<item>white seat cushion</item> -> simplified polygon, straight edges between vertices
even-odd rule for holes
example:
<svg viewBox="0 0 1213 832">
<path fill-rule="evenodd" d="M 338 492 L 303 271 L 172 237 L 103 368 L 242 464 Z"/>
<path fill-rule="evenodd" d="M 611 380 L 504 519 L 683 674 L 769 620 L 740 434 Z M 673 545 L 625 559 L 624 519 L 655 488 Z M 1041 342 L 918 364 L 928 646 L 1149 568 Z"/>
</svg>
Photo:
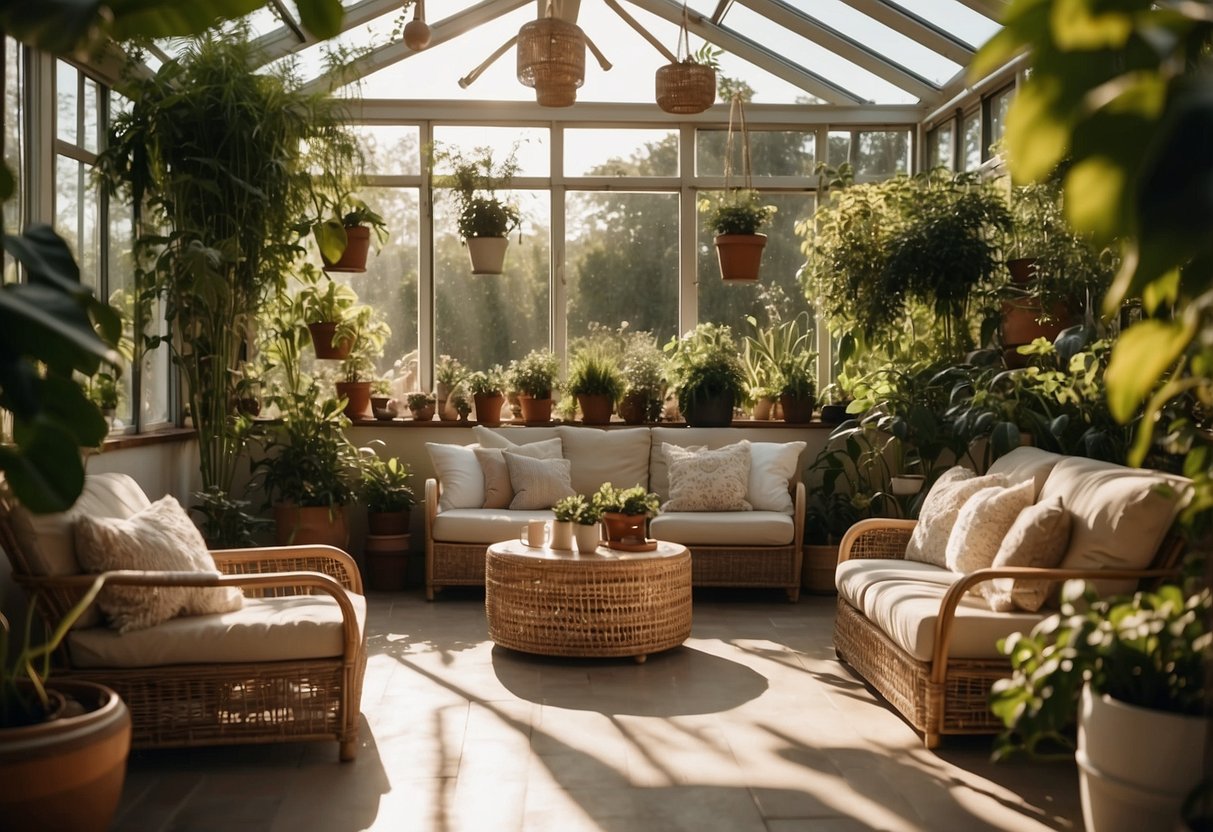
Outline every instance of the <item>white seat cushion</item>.
<svg viewBox="0 0 1213 832">
<path fill-rule="evenodd" d="M 651 520 L 649 535 L 654 538 L 689 545 L 743 546 L 770 546 L 791 545 L 794 539 L 795 526 L 791 517 L 779 512 L 752 511 L 748 512 L 676 512 L 662 513 Z"/>
<path fill-rule="evenodd" d="M 456 509 L 439 513 L 433 523 L 433 538 L 437 541 L 473 544 L 482 543 L 486 545 L 505 540 L 518 538 L 527 522 L 532 519 L 551 520 L 554 516 L 550 510 Z"/>
<path fill-rule="evenodd" d="M 275 598 L 246 598 L 241 609 L 228 613 L 176 618 L 146 629 L 120 634 L 106 626 L 73 631 L 68 641 L 74 666 L 79 668 L 148 667 L 169 665 L 280 661 L 334 657 L 341 655 L 344 645 L 341 612 L 336 600 L 329 595 L 306 595 Z M 366 602 L 363 596 L 350 593 L 349 597 L 355 610 L 360 634 L 365 632 Z"/>
<path fill-rule="evenodd" d="M 564 457 L 572 462 L 571 486 L 580 494 L 591 495 L 604 483 L 610 482 L 617 487 L 626 488 L 639 485 L 647 489 L 649 485 L 650 435 L 649 428 L 632 428 L 605 430 L 582 427 L 559 426 L 558 430 L 563 443 Z"/>
<path fill-rule="evenodd" d="M 1033 503 L 1038 498 L 1044 484 L 1055 465 L 1066 457 L 1062 455 L 1030 446 L 1024 446 L 1015 449 L 994 461 L 986 472 L 988 474 L 1002 474 L 1006 479 L 1009 486 L 1030 479 L 1034 480 Z"/>
<path fill-rule="evenodd" d="M 926 661 L 931 659 L 935 641 L 935 628 L 942 600 L 949 586 L 916 578 L 903 580 L 893 579 L 874 581 L 865 591 L 864 614 L 900 647 L 916 659 Z M 949 650 L 949 658 L 991 659 L 1000 657 L 997 647 L 998 640 L 1016 632 L 1027 632 L 1046 615 L 1042 613 L 1012 612 L 993 612 L 985 601 L 966 592 L 957 608 Z"/>
<path fill-rule="evenodd" d="M 903 559 L 861 558 L 847 560 L 838 564 L 835 571 L 835 582 L 839 595 L 860 611 L 865 611 L 867 589 L 879 582 L 886 580 L 920 580 L 926 583 L 932 583 L 945 587 L 949 586 L 963 576 L 945 568 L 917 561 L 907 561 Z"/>
</svg>

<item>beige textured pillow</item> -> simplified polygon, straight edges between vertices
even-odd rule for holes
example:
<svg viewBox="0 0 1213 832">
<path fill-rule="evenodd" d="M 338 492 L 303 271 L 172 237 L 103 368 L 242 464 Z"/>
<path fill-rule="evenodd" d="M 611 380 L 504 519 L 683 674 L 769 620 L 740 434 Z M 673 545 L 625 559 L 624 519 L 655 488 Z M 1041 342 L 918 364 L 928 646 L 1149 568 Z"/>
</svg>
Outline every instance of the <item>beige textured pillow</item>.
<svg viewBox="0 0 1213 832">
<path fill-rule="evenodd" d="M 503 457 L 504 449 L 477 447 L 474 451 L 474 455 L 482 470 L 484 482 L 484 497 L 483 508 L 509 508 L 514 495 L 508 468 Z M 557 459 L 562 457 L 562 440 L 557 438 L 527 444 L 511 446 L 508 452 L 537 459 Z"/>
<path fill-rule="evenodd" d="M 669 470 L 670 498 L 662 507 L 663 512 L 751 511 L 752 506 L 746 499 L 750 478 L 751 456 L 749 441 L 743 441 L 714 450 L 694 450 L 664 443 L 661 449 Z"/>
<path fill-rule="evenodd" d="M 1030 506 L 1021 513 L 1005 537 L 991 565 L 995 568 L 1009 566 L 1056 567 L 1061 561 L 1068 547 L 1073 516 L 1063 505 L 1062 497 L 1058 495 L 1043 502 Z M 1018 609 L 1033 612 L 1042 608 L 1052 588 L 1051 582 L 1000 578 L 978 584 L 975 590 L 986 598 L 992 610 L 1002 612 Z"/>
<path fill-rule="evenodd" d="M 571 461 L 564 459 L 535 459 L 508 451 L 503 454 L 509 473 L 509 477 L 515 493 L 509 506 L 510 510 L 530 510 L 551 508 L 559 499 L 576 494 L 571 485 Z"/>
<path fill-rule="evenodd" d="M 946 565 L 950 570 L 964 574 L 990 566 L 998 552 L 1004 538 L 1022 511 L 1031 505 L 1035 492 L 1035 482 L 1029 479 L 1009 487 L 993 486 L 982 489 L 971 496 L 963 505 L 948 540 L 946 550 Z"/>
<path fill-rule="evenodd" d="M 77 557 L 85 570 L 92 573 L 123 569 L 219 573 L 200 533 L 176 499 L 169 494 L 126 519 L 80 516 L 74 526 Z M 154 626 L 180 614 L 195 615 L 233 611 L 242 607 L 243 595 L 237 588 L 207 588 L 106 586 L 98 598 L 98 605 L 109 618 L 111 626 L 123 633 Z"/>
<path fill-rule="evenodd" d="M 1005 485 L 1005 479 L 999 475 L 988 475 L 980 477 L 957 465 L 940 476 L 925 499 L 905 553 L 905 560 L 922 562 L 946 568 L 946 553 L 948 541 L 960 510 L 969 497 L 982 489 L 995 485 Z"/>
</svg>

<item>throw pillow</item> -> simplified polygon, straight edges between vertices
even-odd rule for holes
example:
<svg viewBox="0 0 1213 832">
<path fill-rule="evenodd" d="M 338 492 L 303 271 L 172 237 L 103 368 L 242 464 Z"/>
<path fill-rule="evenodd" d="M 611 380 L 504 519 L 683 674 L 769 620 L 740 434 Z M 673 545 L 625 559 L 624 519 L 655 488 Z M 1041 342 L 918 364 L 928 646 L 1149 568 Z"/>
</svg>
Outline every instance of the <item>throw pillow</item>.
<svg viewBox="0 0 1213 832">
<path fill-rule="evenodd" d="M 1052 568 L 1060 564 L 1068 548 L 1073 515 L 1063 506 L 1062 496 L 1058 495 L 1043 502 L 1030 506 L 1021 513 L 1005 537 L 991 565 L 996 568 L 1007 566 L 1026 566 Z M 1033 613 L 1042 607 L 1052 588 L 1051 582 L 1005 578 L 998 578 L 978 585 L 974 588 L 986 598 L 992 610 L 1002 612 L 1018 608 Z"/>
<path fill-rule="evenodd" d="M 950 570 L 964 574 L 990 566 L 998 552 L 1003 540 L 1022 511 L 1031 505 L 1035 492 L 1035 482 L 1029 479 L 1009 487 L 993 486 L 976 491 L 964 504 L 960 510 L 946 545 L 946 565 Z"/>
<path fill-rule="evenodd" d="M 176 499 L 169 494 L 128 518 L 108 518 L 83 515 L 76 519 L 74 530 L 77 555 L 86 572 L 100 572 L 121 569 L 219 573 L 200 533 Z M 195 615 L 233 611 L 242 607 L 243 595 L 237 588 L 218 588 L 106 586 L 98 598 L 98 605 L 108 617 L 111 625 L 122 633 L 154 626 L 180 614 Z"/>
<path fill-rule="evenodd" d="M 789 485 L 797 471 L 800 456 L 806 446 L 804 440 L 786 443 L 750 442 L 751 458 L 749 480 L 746 500 L 758 511 L 774 511 L 792 515 L 794 507 Z"/>
<path fill-rule="evenodd" d="M 508 468 L 503 456 L 504 449 L 479 447 L 474 449 L 474 455 L 482 470 L 484 482 L 484 497 L 483 508 L 508 508 L 514 496 L 514 490 L 511 484 Z M 524 456 L 540 459 L 551 459 L 560 458 L 562 454 L 562 441 L 558 438 L 510 447 L 509 451 Z"/>
<path fill-rule="evenodd" d="M 441 486 L 439 505 L 441 511 L 464 508 L 481 508 L 485 501 L 483 471 L 474 454 L 474 447 L 426 442 L 426 447 Z"/>
<path fill-rule="evenodd" d="M 924 501 L 905 553 L 905 560 L 922 562 L 946 568 L 946 551 L 948 541 L 960 510 L 969 497 L 984 488 L 994 485 L 1005 485 L 1005 479 L 999 475 L 976 476 L 969 470 L 957 466 L 943 473 L 933 486 Z"/>
<path fill-rule="evenodd" d="M 742 511 L 752 510 L 751 504 L 745 499 L 749 485 L 751 463 L 750 442 L 743 441 L 714 450 L 694 450 L 664 443 L 661 449 L 669 470 L 670 498 L 662 507 L 662 511 L 681 512 Z"/>
<path fill-rule="evenodd" d="M 533 510 L 550 508 L 562 498 L 575 495 L 571 482 L 571 461 L 563 459 L 535 459 L 508 451 L 503 454 L 508 469 L 511 483 L 515 493 L 509 506 L 510 510 Z"/>
</svg>

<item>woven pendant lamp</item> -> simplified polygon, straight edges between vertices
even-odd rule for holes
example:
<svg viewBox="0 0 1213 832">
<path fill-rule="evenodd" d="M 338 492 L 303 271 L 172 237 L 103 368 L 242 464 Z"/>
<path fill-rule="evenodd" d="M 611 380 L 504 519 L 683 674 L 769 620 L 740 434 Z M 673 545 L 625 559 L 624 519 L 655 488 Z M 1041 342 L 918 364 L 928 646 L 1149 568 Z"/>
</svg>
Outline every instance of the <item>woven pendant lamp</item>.
<svg viewBox="0 0 1213 832">
<path fill-rule="evenodd" d="M 535 89 L 538 105 L 548 107 L 566 107 L 576 102 L 576 91 L 584 82 L 586 41 L 584 33 L 577 25 L 552 17 L 544 17 L 524 24 L 519 31 L 517 42 L 517 77 L 521 84 Z"/>
</svg>

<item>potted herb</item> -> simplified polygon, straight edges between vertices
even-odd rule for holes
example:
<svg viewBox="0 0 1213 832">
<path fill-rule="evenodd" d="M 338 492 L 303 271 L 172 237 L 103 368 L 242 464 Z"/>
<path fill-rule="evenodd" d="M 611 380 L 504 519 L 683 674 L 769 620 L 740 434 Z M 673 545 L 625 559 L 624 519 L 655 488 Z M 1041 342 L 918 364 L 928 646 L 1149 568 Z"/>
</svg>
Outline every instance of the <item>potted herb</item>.
<svg viewBox="0 0 1213 832">
<path fill-rule="evenodd" d="M 565 384 L 567 392 L 575 397 L 581 410 L 583 423 L 589 425 L 602 425 L 610 422 L 615 402 L 623 392 L 623 379 L 614 357 L 599 345 L 587 345 L 573 354 L 570 361 L 568 376 Z"/>
<path fill-rule="evenodd" d="M 727 282 L 755 282 L 758 278 L 762 254 L 767 236 L 758 230 L 767 223 L 776 210 L 775 206 L 762 203 L 758 192 L 750 188 L 729 189 L 713 199 L 705 198 L 700 201 L 699 206 L 707 225 L 715 234 L 714 240 L 722 279 Z"/>
<path fill-rule="evenodd" d="M 605 528 L 607 544 L 642 545 L 647 542 L 646 520 L 660 512 L 659 496 L 638 485 L 628 488 L 617 488 L 608 482 L 601 485 L 591 499 L 592 506 L 600 513 Z"/>
<path fill-rule="evenodd" d="M 120 371 L 116 368 L 113 372 L 101 371 L 96 373 L 88 382 L 88 391 L 89 397 L 98 407 L 105 418 L 112 421 L 115 415 L 120 399 L 120 389 L 118 383 Z"/>
<path fill-rule="evenodd" d="M 406 404 L 416 422 L 427 422 L 432 420 L 435 413 L 436 399 L 432 394 L 421 392 L 412 392 L 406 398 Z"/>
<path fill-rule="evenodd" d="M 548 349 L 537 349 L 511 364 L 508 374 L 510 386 L 518 392 L 523 420 L 528 423 L 545 423 L 550 421 L 553 402 L 552 393 L 558 388 L 559 362 L 555 355 Z"/>
<path fill-rule="evenodd" d="M 504 372 L 500 365 L 495 365 L 487 370 L 474 372 L 466 378 L 466 384 L 473 397 L 477 422 L 489 426 L 497 426 L 501 424 L 501 412 L 505 403 L 504 386 Z"/>
<path fill-rule="evenodd" d="M 497 196 L 496 191 L 509 186 L 518 169 L 515 146 L 500 165 L 494 160 L 492 147 L 477 147 L 467 155 L 454 148 L 436 148 L 433 157 L 434 163 L 450 165 L 451 173 L 436 178 L 438 184 L 452 188 L 457 203 L 459 235 L 468 248 L 474 275 L 501 275 L 509 234 L 521 225 L 521 213 L 516 205 Z"/>
<path fill-rule="evenodd" d="M 1207 730 L 1204 670 L 1213 654 L 1209 618 L 1213 603 L 1208 586 L 1190 595 L 1174 584 L 1128 597 L 1101 599 L 1083 581 L 1070 581 L 1063 585 L 1061 611 L 1042 620 L 1027 634 L 1016 634 L 1000 642 L 999 649 L 1011 659 L 1012 675 L 993 684 L 990 707 L 1006 726 L 995 748 L 996 760 L 1022 750 L 1037 755 L 1059 754 L 1068 757 L 1077 750 L 1087 830 L 1130 829 L 1177 825 L 1182 801 L 1201 779 Z M 1077 743 L 1068 730 L 1078 721 Z"/>
<path fill-rule="evenodd" d="M 811 421 L 814 407 L 816 390 L 814 364 L 816 357 L 816 351 L 804 350 L 787 354 L 778 365 L 778 375 L 780 382 L 780 401 L 785 422 L 803 424 Z"/>
<path fill-rule="evenodd" d="M 596 550 L 601 540 L 600 523 L 602 516 L 602 511 L 595 502 L 584 495 L 579 494 L 563 498 L 553 506 L 556 519 L 571 522 L 573 527 L 573 535 L 579 552 L 588 554 Z"/>
<path fill-rule="evenodd" d="M 665 376 L 666 360 L 663 352 L 650 332 L 636 332 L 626 335 L 620 360 L 620 366 L 624 387 L 618 406 L 619 416 L 628 424 L 642 424 L 648 422 L 655 422 L 660 419 L 666 384 Z"/>
<path fill-rule="evenodd" d="M 690 425 L 698 427 L 715 427 L 728 426 L 732 420 L 733 408 L 744 400 L 745 378 L 738 349 L 729 328 L 723 325 L 702 323 L 681 339 L 672 339 L 664 348 L 668 355 L 671 381 L 683 417 Z"/>
<path fill-rule="evenodd" d="M 746 376 L 747 393 L 754 406 L 756 419 L 768 419 L 773 403 L 787 392 L 794 403 L 806 396 L 812 398 L 813 363 L 817 355 L 813 349 L 813 333 L 808 313 L 802 312 L 786 322 L 775 317 L 767 327 L 759 326 L 755 317 L 746 316 L 754 334 L 744 337 L 742 357 Z M 806 421 L 801 413 L 794 414 L 794 419 L 788 419 L 786 410 L 783 417 L 789 421 Z M 795 376 L 790 380 L 786 379 L 789 374 Z"/>
<path fill-rule="evenodd" d="M 452 421 L 457 419 L 458 415 L 453 407 L 447 407 L 451 392 L 463 381 L 467 371 L 459 360 L 443 353 L 439 357 L 435 365 L 435 376 L 437 411 L 440 419 L 444 421 Z"/>
</svg>

